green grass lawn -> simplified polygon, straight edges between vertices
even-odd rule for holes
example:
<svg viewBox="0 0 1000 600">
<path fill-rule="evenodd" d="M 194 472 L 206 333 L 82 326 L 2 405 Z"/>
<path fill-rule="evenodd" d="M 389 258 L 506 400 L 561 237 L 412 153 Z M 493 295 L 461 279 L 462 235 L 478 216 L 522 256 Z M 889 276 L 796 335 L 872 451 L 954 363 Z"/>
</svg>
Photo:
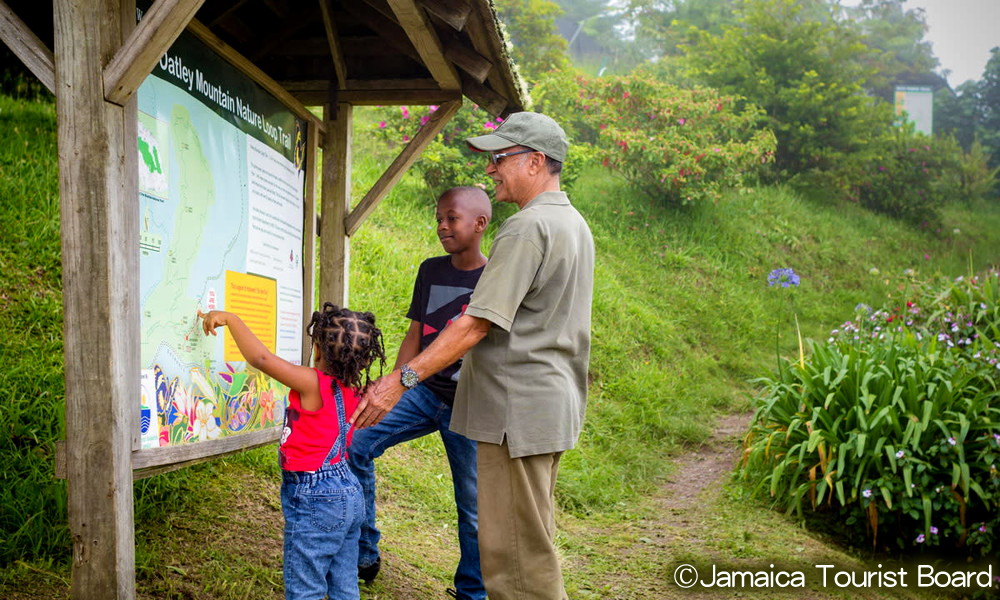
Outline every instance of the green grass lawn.
<svg viewBox="0 0 1000 600">
<path fill-rule="evenodd" d="M 662 207 L 653 199 L 636 196 L 605 171 L 596 168 L 583 175 L 570 197 L 591 225 L 597 246 L 590 401 L 579 447 L 564 456 L 559 483 L 559 539 L 571 598 L 663 598 L 683 595 L 664 584 L 681 559 L 699 562 L 831 560 L 859 565 L 869 558 L 748 499 L 742 487 L 723 479 L 682 516 L 665 511 L 659 502 L 674 457 L 706 442 L 718 417 L 747 410 L 755 390 L 751 381 L 782 356 L 798 353 L 795 317 L 805 338 L 824 339 L 862 302 L 875 305 L 902 294 L 903 271 L 954 276 L 992 264 L 1000 253 L 1000 212 L 995 205 L 947 207 L 941 232 L 915 228 L 846 204 L 826 205 L 780 187 L 766 187 L 683 210 Z M 0 328 L 7 333 L 0 342 L 0 512 L 0 597 L 62 597 L 67 594 L 69 537 L 65 527 L 64 485 L 52 479 L 52 441 L 63 436 L 59 214 L 53 105 L 0 98 Z M 264 448 L 135 483 L 137 588 L 143 598 L 281 598 L 281 520 L 274 448 Z M 363 598 L 400 599 L 442 597 L 458 556 L 448 467 L 439 438 L 429 437 L 390 450 L 379 463 L 379 505 L 387 567 Z M 351 241 L 350 307 L 375 312 L 384 331 L 391 363 L 406 328 L 405 314 L 417 266 L 424 258 L 441 253 L 433 228 L 433 197 L 416 177 L 406 176 Z M 388 159 L 364 129 L 372 126 L 370 112 L 356 111 L 355 199 L 376 179 Z M 798 288 L 769 288 L 766 275 L 777 267 L 793 267 L 803 282 Z M 857 596 L 842 590 L 818 590 L 813 597 Z M 489 238 L 511 207 L 498 207 Z M 768 597 L 745 589 L 744 597 Z"/>
</svg>

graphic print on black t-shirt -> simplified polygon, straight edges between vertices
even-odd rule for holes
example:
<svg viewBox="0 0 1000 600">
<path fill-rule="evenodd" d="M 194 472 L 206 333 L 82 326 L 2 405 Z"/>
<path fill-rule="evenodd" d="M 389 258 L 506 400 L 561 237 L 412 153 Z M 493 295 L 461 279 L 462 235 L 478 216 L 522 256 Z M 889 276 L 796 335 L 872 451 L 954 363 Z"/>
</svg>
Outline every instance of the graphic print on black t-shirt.
<svg viewBox="0 0 1000 600">
<path fill-rule="evenodd" d="M 450 256 L 443 256 L 428 259 L 421 264 L 414 287 L 413 297 L 407 317 L 421 323 L 421 351 L 430 345 L 442 331 L 464 313 L 483 268 L 467 271 L 458 270 L 452 266 Z M 461 363 L 461 359 L 423 382 L 449 405 L 453 404 Z"/>
</svg>

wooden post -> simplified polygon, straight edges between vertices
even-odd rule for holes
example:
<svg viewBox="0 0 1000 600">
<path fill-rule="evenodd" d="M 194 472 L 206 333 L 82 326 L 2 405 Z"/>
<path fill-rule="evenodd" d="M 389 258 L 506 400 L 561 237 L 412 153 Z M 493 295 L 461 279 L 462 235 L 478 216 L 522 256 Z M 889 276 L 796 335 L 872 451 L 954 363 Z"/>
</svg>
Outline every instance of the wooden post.
<svg viewBox="0 0 1000 600">
<path fill-rule="evenodd" d="M 349 239 L 346 233 L 345 220 L 348 214 L 351 192 L 353 105 L 339 102 L 334 119 L 330 114 L 332 107 L 327 108 L 326 125 L 327 129 L 323 149 L 323 163 L 320 250 L 320 303 L 329 301 L 342 306 L 348 306 L 349 292 Z"/>
<path fill-rule="evenodd" d="M 306 139 L 307 144 L 305 178 L 305 196 L 303 238 L 303 265 L 304 269 L 303 292 L 303 323 L 302 348 L 302 365 L 311 366 L 312 343 L 306 331 L 316 305 L 315 297 L 317 233 L 316 188 L 318 167 L 317 163 L 319 139 L 319 129 L 315 121 L 308 121 Z"/>
<path fill-rule="evenodd" d="M 83 3 L 70 0 L 54 0 L 55 66 L 61 206 L 67 441 L 68 511 L 73 545 L 72 598 L 130 600 L 135 596 L 132 473 L 131 457 L 134 413 L 138 411 L 140 338 L 139 334 L 138 261 L 139 216 L 137 208 L 135 111 L 104 101 L 103 66 L 121 47 L 124 33 L 134 28 L 135 3 L 128 0 L 95 0 Z"/>
</svg>

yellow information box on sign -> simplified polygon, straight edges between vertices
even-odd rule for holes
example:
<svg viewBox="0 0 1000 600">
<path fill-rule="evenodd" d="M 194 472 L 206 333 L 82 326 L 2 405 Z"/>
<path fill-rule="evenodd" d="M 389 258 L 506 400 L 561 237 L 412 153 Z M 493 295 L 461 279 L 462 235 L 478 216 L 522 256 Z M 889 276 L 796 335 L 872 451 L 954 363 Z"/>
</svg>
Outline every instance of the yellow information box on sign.
<svg viewBox="0 0 1000 600">
<path fill-rule="evenodd" d="M 226 270 L 225 309 L 239 316 L 247 326 L 271 352 L 275 352 L 276 344 L 277 309 L 277 282 L 273 279 Z M 230 333 L 228 328 L 225 328 L 224 351 L 224 361 L 233 362 L 245 360 Z"/>
</svg>

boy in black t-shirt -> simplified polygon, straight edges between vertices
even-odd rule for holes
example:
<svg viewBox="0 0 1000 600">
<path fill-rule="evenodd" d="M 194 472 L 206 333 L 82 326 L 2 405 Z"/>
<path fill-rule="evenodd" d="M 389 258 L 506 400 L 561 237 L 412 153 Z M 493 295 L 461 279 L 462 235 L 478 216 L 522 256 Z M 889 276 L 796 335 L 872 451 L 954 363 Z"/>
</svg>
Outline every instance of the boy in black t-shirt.
<svg viewBox="0 0 1000 600">
<path fill-rule="evenodd" d="M 462 359 L 407 390 L 393 409 L 376 426 L 354 431 L 348 463 L 362 485 L 367 513 L 361 532 L 359 555 L 359 577 L 369 583 L 377 575 L 381 562 L 377 545 L 381 534 L 375 525 L 375 480 L 373 460 L 393 445 L 439 431 L 451 466 L 455 495 L 461 556 L 454 580 L 455 590 L 448 591 L 460 599 L 485 600 L 486 594 L 481 577 L 478 541 L 476 482 L 476 443 L 459 434 L 449 431 L 452 409 Z M 402 367 L 431 343 L 443 329 L 462 315 L 487 261 L 480 248 L 481 239 L 491 217 L 490 201 L 485 192 L 477 187 L 459 187 L 446 191 L 438 200 L 436 214 L 438 238 L 448 255 L 425 260 L 419 268 L 407 317 L 412 321 L 400 348 L 394 369 Z"/>
</svg>

